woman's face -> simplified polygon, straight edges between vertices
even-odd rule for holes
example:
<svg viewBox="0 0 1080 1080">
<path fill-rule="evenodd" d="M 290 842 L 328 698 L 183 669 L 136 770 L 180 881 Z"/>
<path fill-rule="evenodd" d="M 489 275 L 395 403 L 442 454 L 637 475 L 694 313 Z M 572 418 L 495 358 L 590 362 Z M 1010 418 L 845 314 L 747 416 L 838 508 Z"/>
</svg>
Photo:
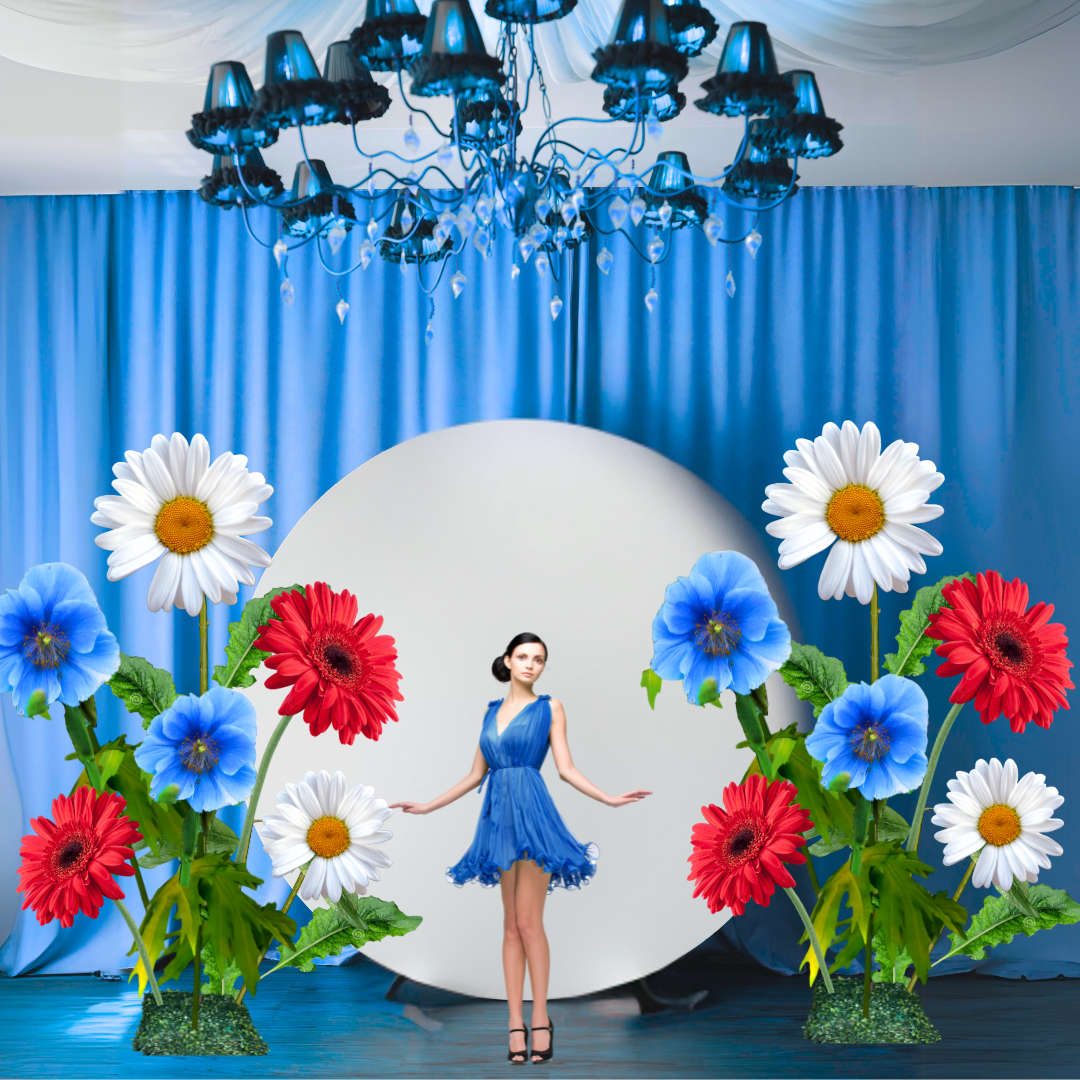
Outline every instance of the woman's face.
<svg viewBox="0 0 1080 1080">
<path fill-rule="evenodd" d="M 543 644 L 534 642 L 521 645 L 516 648 L 513 653 L 504 657 L 504 661 L 509 669 L 513 679 L 527 686 L 532 686 L 542 673 L 546 662 L 546 653 Z"/>
</svg>

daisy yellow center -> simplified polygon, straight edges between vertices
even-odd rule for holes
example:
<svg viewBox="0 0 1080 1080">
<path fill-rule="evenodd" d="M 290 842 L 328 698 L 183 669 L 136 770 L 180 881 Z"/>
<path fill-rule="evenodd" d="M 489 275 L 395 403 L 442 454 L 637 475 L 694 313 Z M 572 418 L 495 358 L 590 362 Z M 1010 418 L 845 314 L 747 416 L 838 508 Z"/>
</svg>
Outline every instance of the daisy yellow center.
<svg viewBox="0 0 1080 1080">
<path fill-rule="evenodd" d="M 849 542 L 858 542 L 869 539 L 880 531 L 885 523 L 885 514 L 882 501 L 876 492 L 861 484 L 850 484 L 834 492 L 824 513 L 827 524 L 839 538 Z"/>
<path fill-rule="evenodd" d="M 189 771 L 201 774 L 209 771 L 217 764 L 220 755 L 216 743 L 201 733 L 185 739 L 181 745 L 180 752 L 180 757 L 183 763 Z"/>
<path fill-rule="evenodd" d="M 882 728 L 878 722 L 872 722 L 864 726 L 858 727 L 853 730 L 850 741 L 853 753 L 862 760 L 871 763 L 876 762 L 888 754 L 891 740 L 888 731 Z"/>
<path fill-rule="evenodd" d="M 183 555 L 199 550 L 208 544 L 214 535 L 213 520 L 209 510 L 202 502 L 187 496 L 181 496 L 164 504 L 158 514 L 155 524 L 156 534 L 166 548 L 175 553 Z"/>
<path fill-rule="evenodd" d="M 706 616 L 697 624 L 695 637 L 697 645 L 710 657 L 720 656 L 727 657 L 737 648 L 741 635 L 741 630 L 729 615 L 713 612 Z"/>
<path fill-rule="evenodd" d="M 334 858 L 346 851 L 350 843 L 349 833 L 344 823 L 336 817 L 326 816 L 314 820 L 308 831 L 307 840 L 308 845 L 315 854 L 324 858 Z"/>
<path fill-rule="evenodd" d="M 1010 844 L 1021 835 L 1021 823 L 1018 814 L 1012 807 L 1004 804 L 995 804 L 984 810 L 979 819 L 978 828 L 979 833 L 988 843 L 998 847 Z"/>
<path fill-rule="evenodd" d="M 70 649 L 70 645 L 67 636 L 53 624 L 40 625 L 35 632 L 26 636 L 24 640 L 24 656 L 33 665 L 40 668 L 56 669 L 62 665 Z"/>
</svg>

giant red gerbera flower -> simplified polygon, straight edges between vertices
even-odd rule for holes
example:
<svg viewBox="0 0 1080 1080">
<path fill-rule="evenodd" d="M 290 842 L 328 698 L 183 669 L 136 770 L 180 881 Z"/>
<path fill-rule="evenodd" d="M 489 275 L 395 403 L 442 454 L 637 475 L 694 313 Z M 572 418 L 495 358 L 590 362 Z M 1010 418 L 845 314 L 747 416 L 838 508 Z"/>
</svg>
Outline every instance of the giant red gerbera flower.
<svg viewBox="0 0 1080 1080">
<path fill-rule="evenodd" d="M 357 600 L 349 591 L 334 593 L 325 583 L 317 582 L 304 590 L 279 594 L 270 604 L 279 618 L 262 627 L 254 646 L 272 653 L 265 664 L 276 671 L 264 683 L 269 688 L 294 687 L 279 707 L 279 715 L 292 715 L 302 711 L 313 735 L 321 734 L 332 724 L 342 744 L 351 745 L 358 733 L 377 741 L 386 720 L 398 720 L 393 703 L 404 699 L 397 689 L 400 676 L 393 663 L 397 655 L 391 635 L 376 636 L 384 620 L 370 613 L 357 621 Z"/>
<path fill-rule="evenodd" d="M 1017 578 L 1007 584 L 995 570 L 978 574 L 975 583 L 965 578 L 944 587 L 941 594 L 949 605 L 930 616 L 927 636 L 943 641 L 936 651 L 946 660 L 936 669 L 939 676 L 963 675 L 949 698 L 954 704 L 972 700 L 985 725 L 1005 714 L 1014 732 L 1023 732 L 1029 720 L 1045 728 L 1050 726 L 1055 709 L 1069 707 L 1063 690 L 1074 687 L 1067 674 L 1072 664 L 1064 654 L 1067 643 L 1063 624 L 1048 624 L 1055 607 L 1041 602 L 1027 610 L 1029 588 Z"/>
<path fill-rule="evenodd" d="M 78 790 L 69 798 L 60 794 L 52 803 L 53 820 L 43 816 L 30 820 L 35 834 L 22 837 L 19 892 L 27 893 L 22 909 L 33 908 L 41 926 L 58 917 L 63 927 L 72 927 L 74 915 L 79 911 L 95 919 L 105 899 L 123 899 L 124 895 L 111 875 L 132 876 L 135 871 L 128 861 L 134 856 L 131 845 L 143 839 L 135 823 L 121 814 L 126 805 L 125 800 L 115 793 L 97 793 L 93 788 L 85 787 Z"/>
<path fill-rule="evenodd" d="M 696 824 L 692 831 L 693 854 L 688 859 L 693 869 L 687 879 L 698 881 L 693 896 L 704 895 L 713 914 L 728 905 L 735 915 L 741 915 L 749 899 L 767 907 L 776 886 L 793 887 L 795 882 L 783 863 L 805 864 L 806 857 L 797 850 L 804 842 L 802 834 L 813 825 L 800 805 L 792 803 L 798 789 L 792 784 L 782 780 L 769 781 L 755 773 L 739 785 L 732 783 L 723 792 L 724 809 L 714 805 L 701 808 L 707 822 Z"/>
</svg>

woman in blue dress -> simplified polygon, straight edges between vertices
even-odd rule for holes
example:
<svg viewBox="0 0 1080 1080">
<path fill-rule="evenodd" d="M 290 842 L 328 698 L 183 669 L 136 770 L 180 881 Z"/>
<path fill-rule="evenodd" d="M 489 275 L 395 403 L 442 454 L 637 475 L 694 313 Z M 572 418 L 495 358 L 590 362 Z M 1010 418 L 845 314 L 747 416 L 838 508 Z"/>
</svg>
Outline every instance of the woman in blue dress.
<svg viewBox="0 0 1080 1080">
<path fill-rule="evenodd" d="M 451 789 L 428 803 L 400 802 L 391 805 L 406 813 L 427 814 L 454 801 L 473 789 L 486 787 L 474 841 L 462 859 L 447 871 L 447 879 L 458 886 L 474 881 L 486 886 L 500 885 L 504 911 L 503 962 L 509 1010 L 510 1042 L 508 1060 L 523 1065 L 529 1055 L 523 1023 L 524 978 L 527 966 L 532 990 L 533 1064 L 552 1060 L 553 1028 L 546 1010 L 550 951 L 542 923 L 545 896 L 555 887 L 574 889 L 588 883 L 596 870 L 597 846 L 579 842 L 564 825 L 539 771 L 549 747 L 561 778 L 586 795 L 615 808 L 639 801 L 652 792 L 637 790 L 611 797 L 586 779 L 573 764 L 567 741 L 565 714 L 561 704 L 547 695 L 536 695 L 533 688 L 546 666 L 547 648 L 536 634 L 517 634 L 493 664 L 494 678 L 510 685 L 506 698 L 490 702 L 483 721 L 479 745 L 469 774 Z"/>
</svg>

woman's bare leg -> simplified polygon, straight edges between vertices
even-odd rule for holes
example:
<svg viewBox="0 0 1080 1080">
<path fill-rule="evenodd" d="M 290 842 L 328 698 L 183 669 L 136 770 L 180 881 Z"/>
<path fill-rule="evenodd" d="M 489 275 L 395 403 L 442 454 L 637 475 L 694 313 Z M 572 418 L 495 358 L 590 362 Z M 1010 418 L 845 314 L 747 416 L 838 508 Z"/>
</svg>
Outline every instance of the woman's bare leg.
<svg viewBox="0 0 1080 1080">
<path fill-rule="evenodd" d="M 547 1000 L 550 966 L 549 947 L 543 925 L 543 911 L 551 875 L 544 872 L 536 862 L 530 860 L 514 863 L 518 871 L 514 897 L 517 931 L 526 955 L 532 993 L 532 1028 L 548 1026 Z M 533 1051 L 546 1051 L 550 1046 L 550 1032 L 542 1031 L 534 1035 Z"/>
<path fill-rule="evenodd" d="M 504 908 L 504 934 L 502 952 L 505 982 L 509 1009 L 509 1025 L 511 1029 L 524 1027 L 523 1018 L 523 995 L 526 964 L 526 955 L 521 937 L 518 931 L 516 911 L 516 891 L 519 874 L 518 869 L 523 863 L 515 862 L 508 871 L 502 873 L 500 879 L 501 894 Z M 526 1057 L 526 1036 L 519 1031 L 510 1036 L 510 1053 L 520 1052 L 522 1062 Z"/>
</svg>

